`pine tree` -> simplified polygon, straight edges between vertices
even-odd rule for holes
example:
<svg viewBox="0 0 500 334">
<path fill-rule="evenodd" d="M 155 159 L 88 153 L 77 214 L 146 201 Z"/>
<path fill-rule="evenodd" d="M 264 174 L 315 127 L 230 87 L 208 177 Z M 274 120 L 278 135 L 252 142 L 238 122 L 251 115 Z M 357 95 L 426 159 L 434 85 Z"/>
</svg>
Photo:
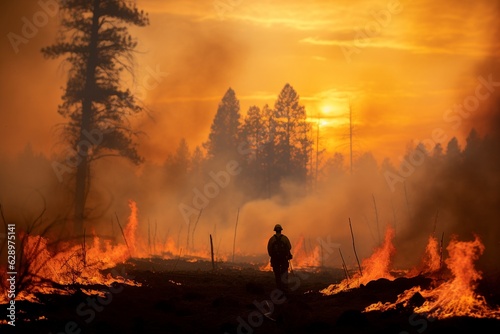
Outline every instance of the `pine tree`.
<svg viewBox="0 0 500 334">
<path fill-rule="evenodd" d="M 239 133 L 240 129 L 240 104 L 233 89 L 229 88 L 219 104 L 217 112 L 212 123 L 208 141 L 203 145 L 207 152 L 208 159 L 220 159 L 237 158 L 238 147 L 240 143 Z"/>
<path fill-rule="evenodd" d="M 276 149 L 277 143 L 276 128 L 277 128 L 274 110 L 266 104 L 262 109 L 261 113 L 262 117 L 262 122 L 264 126 L 264 134 L 262 139 L 263 141 L 260 155 L 260 165 L 263 172 L 262 176 L 263 180 L 263 190 L 268 198 L 269 197 L 279 190 L 280 178 L 280 172 L 276 167 Z"/>
<path fill-rule="evenodd" d="M 131 70 L 131 62 L 134 50 L 137 44 L 128 32 L 127 26 L 132 25 L 143 27 L 149 24 L 148 16 L 137 8 L 132 2 L 123 0 L 67 0 L 60 3 L 61 23 L 62 27 L 60 35 L 56 43 L 41 50 L 46 58 L 56 58 L 64 56 L 66 61 L 71 65 L 66 86 L 58 112 L 68 120 L 63 129 L 66 140 L 74 150 L 74 159 L 76 167 L 75 200 L 75 232 L 81 234 L 86 213 L 85 208 L 86 199 L 90 186 L 90 172 L 91 162 L 101 157 L 112 155 L 125 157 L 136 163 L 140 163 L 142 159 L 137 152 L 133 139 L 135 132 L 129 128 L 128 117 L 142 110 L 130 90 L 122 88 L 121 74 L 124 69 Z M 65 166 L 63 171 L 68 171 L 69 167 Z"/>
<path fill-rule="evenodd" d="M 186 139 L 182 138 L 179 142 L 179 144 L 174 154 L 169 155 L 165 163 L 166 167 L 168 185 L 171 186 L 175 185 L 179 186 L 183 185 L 186 181 L 189 173 L 191 169 L 191 158 L 188 145 Z"/>
<path fill-rule="evenodd" d="M 274 113 L 274 119 L 276 123 L 276 140 L 277 168 L 284 177 L 299 182 L 305 182 L 307 177 L 309 154 L 312 143 L 310 136 L 310 132 L 311 128 L 306 116 L 306 112 L 304 106 L 299 103 L 299 96 L 292 86 L 287 83 L 281 91 L 275 104 Z"/>
<path fill-rule="evenodd" d="M 259 155 L 264 141 L 265 133 L 265 129 L 264 120 L 261 114 L 260 108 L 256 106 L 251 106 L 248 111 L 243 123 L 241 133 L 246 145 L 245 145 L 249 153 L 247 158 L 250 163 L 255 163 L 259 161 Z"/>
<path fill-rule="evenodd" d="M 263 149 L 266 143 L 267 133 L 266 121 L 261 112 L 260 108 L 256 106 L 251 106 L 246 115 L 241 130 L 241 137 L 244 144 L 244 151 L 246 160 L 244 170 L 244 186 L 252 190 L 252 196 L 260 197 L 264 189 L 265 178 L 264 155 Z"/>
</svg>

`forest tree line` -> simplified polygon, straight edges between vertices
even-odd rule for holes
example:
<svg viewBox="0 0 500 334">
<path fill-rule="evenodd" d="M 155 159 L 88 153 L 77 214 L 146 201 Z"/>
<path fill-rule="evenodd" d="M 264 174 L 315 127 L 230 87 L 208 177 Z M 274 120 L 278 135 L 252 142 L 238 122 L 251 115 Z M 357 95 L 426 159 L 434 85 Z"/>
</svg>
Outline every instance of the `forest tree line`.
<svg viewBox="0 0 500 334">
<path fill-rule="evenodd" d="M 238 187 L 243 187 L 250 198 L 262 198 L 269 197 L 279 192 L 281 182 L 286 181 L 293 182 L 306 188 L 310 179 L 310 163 L 313 146 L 311 122 L 307 120 L 305 107 L 300 104 L 299 96 L 291 84 L 286 84 L 281 91 L 273 107 L 266 104 L 261 108 L 255 105 L 250 106 L 243 118 L 241 114 L 240 103 L 233 88 L 228 89 L 219 104 L 206 141 L 191 152 L 185 139 L 181 139 L 176 151 L 166 159 L 165 166 L 170 182 L 177 185 L 195 175 L 202 176 L 222 168 L 229 161 L 236 160 L 242 171 L 236 182 Z"/>
</svg>

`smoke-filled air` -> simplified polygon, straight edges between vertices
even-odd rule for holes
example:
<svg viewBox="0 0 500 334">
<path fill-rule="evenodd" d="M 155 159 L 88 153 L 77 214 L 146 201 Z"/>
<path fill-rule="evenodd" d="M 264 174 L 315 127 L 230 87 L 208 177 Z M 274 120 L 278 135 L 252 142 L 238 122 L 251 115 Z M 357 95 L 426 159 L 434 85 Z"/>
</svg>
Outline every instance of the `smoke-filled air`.
<svg viewBox="0 0 500 334">
<path fill-rule="evenodd" d="M 174 273 L 189 265 L 224 276 L 224 270 L 254 270 L 274 285 L 268 243 L 278 223 L 291 244 L 290 270 L 322 276 L 315 291 L 321 303 L 343 292 L 360 289 L 381 278 L 392 281 L 399 277 L 431 277 L 444 285 L 416 286 L 392 300 L 375 300 L 359 307 L 361 314 L 393 311 L 403 304 L 413 312 L 441 319 L 457 316 L 500 319 L 499 298 L 488 300 L 473 291 L 480 280 L 499 283 L 500 223 L 500 3 L 496 1 L 365 0 L 361 1 L 228 1 L 21 0 L 3 3 L 0 106 L 0 293 L 0 302 L 8 305 L 14 294 L 18 313 L 25 303 L 47 303 L 40 294 L 91 294 L 96 285 L 144 290 L 154 285 L 153 275 L 141 280 L 143 262 L 150 274 Z M 278 308 L 266 313 L 257 307 L 264 317 L 260 325 L 239 311 L 247 327 L 234 315 L 234 327 L 221 327 L 221 332 L 274 332 L 266 326 L 291 325 Z M 451 295 L 460 278 L 474 302 L 467 304 L 439 299 Z M 408 302 L 417 293 L 426 301 L 417 308 Z M 82 316 L 75 322 L 84 329 L 96 324 Z M 179 319 L 179 331 L 197 332 Z M 50 315 L 42 312 L 35 321 L 51 321 Z M 12 318 L 1 318 L 0 324 L 12 327 Z M 8 279 L 15 272 L 15 295 Z M 17 317 L 17 325 L 30 318 L 25 314 Z M 467 258 L 468 270 L 457 257 Z M 184 285 L 181 276 L 169 279 Z M 118 276 L 105 272 L 121 268 Z M 142 329 L 155 327 L 145 320 Z"/>
</svg>

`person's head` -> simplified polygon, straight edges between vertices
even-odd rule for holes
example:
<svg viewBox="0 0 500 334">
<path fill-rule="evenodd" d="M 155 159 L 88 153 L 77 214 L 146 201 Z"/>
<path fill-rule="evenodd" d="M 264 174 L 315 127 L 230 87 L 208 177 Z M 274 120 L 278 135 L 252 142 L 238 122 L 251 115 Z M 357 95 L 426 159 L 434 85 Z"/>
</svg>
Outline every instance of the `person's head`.
<svg viewBox="0 0 500 334">
<path fill-rule="evenodd" d="M 281 225 L 280 224 L 276 224 L 274 228 L 274 230 L 277 234 L 281 234 L 281 232 L 283 229 Z"/>
</svg>

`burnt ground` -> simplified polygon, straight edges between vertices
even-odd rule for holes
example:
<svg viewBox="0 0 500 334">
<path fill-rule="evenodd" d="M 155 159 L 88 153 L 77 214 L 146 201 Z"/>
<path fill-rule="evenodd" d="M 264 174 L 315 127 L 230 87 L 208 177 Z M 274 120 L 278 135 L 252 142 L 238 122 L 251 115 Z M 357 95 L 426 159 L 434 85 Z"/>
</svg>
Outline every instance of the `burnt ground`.
<svg viewBox="0 0 500 334">
<path fill-rule="evenodd" d="M 33 333 L 214 333 L 424 333 L 451 333 L 500 332 L 500 320 L 460 317 L 444 320 L 429 319 L 421 315 L 412 314 L 411 310 L 401 307 L 394 311 L 361 313 L 365 307 L 378 301 L 394 302 L 398 294 L 411 287 L 418 285 L 425 289 L 431 283 L 431 279 L 420 276 L 412 278 L 399 278 L 393 281 L 382 279 L 372 282 L 365 286 L 331 296 L 323 296 L 317 291 L 344 279 L 341 270 L 327 269 L 315 273 L 295 270 L 290 276 L 290 292 L 285 297 L 274 293 L 274 278 L 272 273 L 259 271 L 257 267 L 249 265 L 238 267 L 220 264 L 215 272 L 209 262 L 200 261 L 193 263 L 182 260 L 136 259 L 115 269 L 120 273 L 124 271 L 143 285 L 139 287 L 115 283 L 112 288 L 100 285 L 85 287 L 110 292 L 106 298 L 89 297 L 81 292 L 76 292 L 70 295 L 51 294 L 39 296 L 41 303 L 22 301 L 16 302 L 18 319 L 15 328 L 7 325 L 0 325 L 0 332 Z M 498 307 L 500 303 L 500 290 L 498 276 L 495 280 L 487 281 L 480 288 L 491 304 Z M 272 319 L 262 316 L 273 307 Z M 415 304 L 421 302 L 418 297 L 414 299 Z M 34 320 L 43 316 L 44 320 Z"/>
</svg>

